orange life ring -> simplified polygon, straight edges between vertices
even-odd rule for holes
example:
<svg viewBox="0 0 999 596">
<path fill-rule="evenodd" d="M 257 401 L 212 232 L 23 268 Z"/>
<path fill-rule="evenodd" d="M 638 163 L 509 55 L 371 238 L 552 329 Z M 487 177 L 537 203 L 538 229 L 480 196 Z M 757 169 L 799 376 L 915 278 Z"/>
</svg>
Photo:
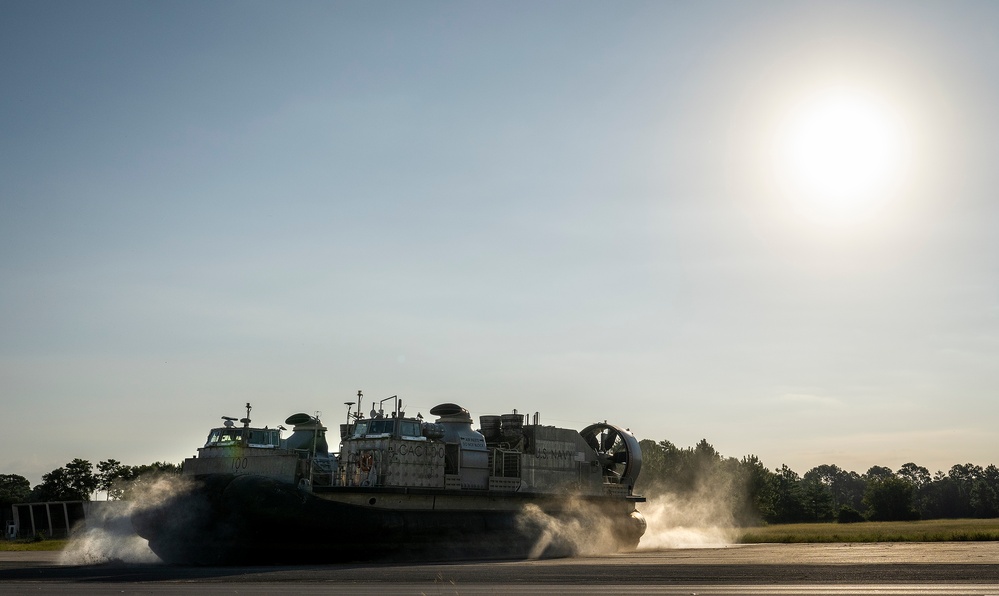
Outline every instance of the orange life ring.
<svg viewBox="0 0 999 596">
<path fill-rule="evenodd" d="M 373 456 L 370 452 L 364 452 L 361 456 L 359 464 L 362 471 L 366 472 L 370 471 L 374 463 Z"/>
</svg>

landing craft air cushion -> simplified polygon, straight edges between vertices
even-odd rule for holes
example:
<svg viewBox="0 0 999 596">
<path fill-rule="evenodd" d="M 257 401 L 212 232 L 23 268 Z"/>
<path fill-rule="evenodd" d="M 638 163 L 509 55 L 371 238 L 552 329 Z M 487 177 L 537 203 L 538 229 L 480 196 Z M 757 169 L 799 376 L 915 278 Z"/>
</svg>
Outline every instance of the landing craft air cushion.
<svg viewBox="0 0 999 596">
<path fill-rule="evenodd" d="M 140 508 L 132 515 L 133 526 L 160 558 L 169 563 L 205 565 L 328 562 L 402 556 L 442 559 L 573 555 L 583 543 L 560 528 L 582 527 L 588 551 L 612 552 L 636 547 L 647 526 L 634 504 L 646 500 L 633 492 L 642 463 L 638 441 L 630 431 L 607 423 L 593 424 L 579 431 L 542 425 L 536 413 L 531 424 L 520 413 L 480 416 L 480 430 L 473 430 L 470 412 L 455 404 L 443 403 L 430 410 L 436 422 L 406 416 L 396 395 L 381 401 L 368 417 L 348 410 L 347 423 L 340 425 L 340 452 L 330 453 L 324 425 L 317 416 L 300 413 L 286 418 L 293 429 L 287 440 L 281 437 L 282 428 L 252 428 L 249 413 L 241 420 L 224 416 L 225 425 L 213 429 L 196 456 L 185 460 L 182 472 L 187 488 L 157 504 Z M 386 415 L 380 406 L 394 399 L 393 411 Z"/>
</svg>

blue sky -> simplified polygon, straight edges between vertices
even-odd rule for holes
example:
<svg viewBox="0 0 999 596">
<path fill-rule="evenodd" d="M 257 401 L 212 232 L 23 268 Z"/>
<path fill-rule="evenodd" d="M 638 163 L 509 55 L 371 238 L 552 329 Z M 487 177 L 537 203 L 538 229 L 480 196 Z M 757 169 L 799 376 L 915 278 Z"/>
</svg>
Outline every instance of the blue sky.
<svg viewBox="0 0 999 596">
<path fill-rule="evenodd" d="M 0 2 L 0 377 L 0 472 L 23 474 L 32 481 L 76 457 L 139 464 L 191 456 L 220 415 L 237 415 L 250 400 L 255 422 L 274 425 L 293 412 L 320 410 L 334 424 L 359 388 L 371 399 L 400 394 L 414 413 L 451 400 L 478 414 L 539 411 L 545 423 L 577 427 L 605 419 L 631 428 L 640 437 L 691 445 L 704 437 L 726 456 L 758 455 L 771 469 L 786 463 L 800 473 L 825 462 L 856 470 L 914 462 L 936 471 L 957 463 L 999 463 L 995 435 L 999 422 L 999 198 L 999 115 L 999 9 L 992 3 L 579 2 L 503 3 L 11 2 Z M 768 149 L 795 102 L 831 85 L 881 97 L 905 130 L 906 166 L 889 198 L 860 208 L 846 221 L 826 221 L 780 183 Z"/>
</svg>

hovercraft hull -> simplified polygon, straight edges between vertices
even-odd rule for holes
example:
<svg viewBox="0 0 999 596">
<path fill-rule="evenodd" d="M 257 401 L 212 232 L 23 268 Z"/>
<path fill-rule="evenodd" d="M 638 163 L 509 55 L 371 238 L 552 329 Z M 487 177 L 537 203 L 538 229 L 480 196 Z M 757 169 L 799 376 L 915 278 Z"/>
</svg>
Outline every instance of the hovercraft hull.
<svg viewBox="0 0 999 596">
<path fill-rule="evenodd" d="M 629 429 L 598 422 L 579 431 L 542 425 L 537 412 L 529 425 L 527 416 L 516 413 L 480 416 L 481 430 L 473 430 L 470 412 L 453 403 L 440 404 L 429 410 L 436 422 L 406 416 L 397 395 L 374 403 L 369 417 L 351 413 L 341 426 L 339 451 L 330 450 L 325 427 L 317 416 L 295 413 L 284 421 L 293 427 L 291 437 L 281 437 L 282 427 L 251 427 L 249 402 L 244 419 L 224 416 L 224 425 L 212 429 L 197 455 L 184 461 L 182 477 L 168 498 L 138 500 L 131 520 L 137 532 L 166 563 L 199 565 L 331 563 L 364 559 L 394 558 L 445 559 L 513 558 L 614 552 L 636 547 L 646 525 L 634 505 L 645 500 L 632 492 L 641 467 L 641 447 Z M 393 410 L 385 415 L 381 405 L 394 398 Z"/>
<path fill-rule="evenodd" d="M 267 477 L 214 475 L 200 478 L 191 489 L 149 509 L 133 513 L 133 525 L 154 552 L 167 563 L 185 565 L 318 564 L 377 559 L 440 560 L 569 556 L 578 552 L 580 542 L 560 529 L 585 525 L 610 530 L 611 552 L 623 544 L 636 545 L 646 526 L 633 504 L 589 502 L 575 511 L 557 506 L 551 497 L 524 495 L 511 501 L 507 497 L 500 506 L 487 496 L 428 494 L 410 491 L 360 490 L 332 494 L 314 493 Z M 446 509 L 425 509 L 437 502 L 451 505 Z M 385 507 L 377 507 L 378 502 L 391 503 Z"/>
</svg>

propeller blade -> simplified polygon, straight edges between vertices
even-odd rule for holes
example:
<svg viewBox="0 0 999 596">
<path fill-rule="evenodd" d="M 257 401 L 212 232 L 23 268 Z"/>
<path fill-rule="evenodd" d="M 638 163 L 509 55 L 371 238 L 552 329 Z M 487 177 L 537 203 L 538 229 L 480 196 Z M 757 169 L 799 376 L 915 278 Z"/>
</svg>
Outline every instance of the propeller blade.
<svg viewBox="0 0 999 596">
<path fill-rule="evenodd" d="M 610 450 L 614 443 L 617 438 L 617 433 L 611 429 L 604 437 L 602 445 L 602 450 L 606 452 Z"/>
</svg>

